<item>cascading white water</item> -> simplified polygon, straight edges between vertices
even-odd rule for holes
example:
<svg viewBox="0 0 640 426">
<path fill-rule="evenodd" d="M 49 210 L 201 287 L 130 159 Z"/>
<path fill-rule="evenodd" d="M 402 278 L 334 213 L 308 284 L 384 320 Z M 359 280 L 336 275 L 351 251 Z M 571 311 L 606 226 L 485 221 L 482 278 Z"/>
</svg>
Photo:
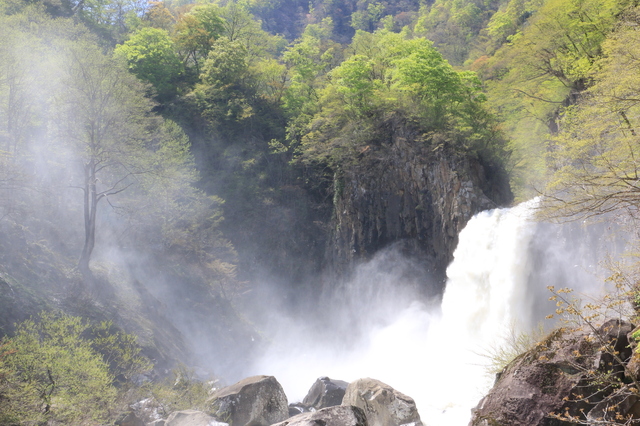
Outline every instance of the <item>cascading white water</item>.
<svg viewBox="0 0 640 426">
<path fill-rule="evenodd" d="M 428 374 L 442 384 L 441 392 L 424 396 L 429 413 L 425 418 L 430 425 L 467 425 L 471 410 L 488 390 L 492 379 L 486 372 L 487 358 L 483 356 L 490 347 L 498 346 L 509 333 L 531 323 L 533 316 L 531 311 L 532 301 L 527 291 L 528 279 L 532 272 L 533 264 L 528 252 L 536 227 L 531 217 L 537 201 L 533 200 L 510 209 L 501 209 L 483 212 L 475 216 L 460 233 L 458 246 L 454 253 L 454 259 L 447 271 L 447 283 L 441 306 L 441 315 L 436 323 L 431 325 L 427 345 L 434 350 L 436 358 L 446 359 L 446 364 Z"/>
<path fill-rule="evenodd" d="M 411 292 L 399 291 L 396 299 L 388 288 L 407 289 L 406 285 L 389 274 L 388 262 L 377 257 L 361 267 L 351 285 L 359 289 L 348 303 L 336 306 L 348 307 L 350 316 L 339 312 L 326 312 L 339 318 L 359 317 L 367 320 L 357 322 L 359 329 L 330 342 L 318 337 L 313 326 L 294 319 L 278 323 L 271 348 L 253 368 L 251 373 L 274 375 L 282 384 L 291 402 L 302 400 L 312 383 L 321 376 L 348 381 L 363 377 L 375 378 L 414 398 L 424 423 L 431 426 L 464 426 L 468 424 L 472 409 L 489 389 L 493 379 L 486 374 L 487 359 L 481 354 L 499 343 L 514 328 L 529 329 L 543 318 L 550 308 L 541 301 L 549 297 L 545 290 L 537 287 L 555 284 L 540 278 L 542 270 L 549 276 L 567 276 L 566 268 L 574 268 L 569 274 L 586 268 L 558 260 L 557 254 L 550 254 L 543 269 L 532 252 L 554 250 L 553 232 L 545 234 L 545 243 L 534 245 L 538 225 L 530 219 L 537 201 L 533 200 L 510 209 L 500 209 L 483 212 L 472 218 L 460 235 L 453 262 L 447 270 L 448 279 L 441 306 L 425 303 L 408 296 Z M 371 299 L 366 301 L 361 289 L 364 284 Z M 582 274 L 581 281 L 595 279 L 591 274 Z M 559 241 L 566 246 L 571 244 L 566 241 Z"/>
</svg>

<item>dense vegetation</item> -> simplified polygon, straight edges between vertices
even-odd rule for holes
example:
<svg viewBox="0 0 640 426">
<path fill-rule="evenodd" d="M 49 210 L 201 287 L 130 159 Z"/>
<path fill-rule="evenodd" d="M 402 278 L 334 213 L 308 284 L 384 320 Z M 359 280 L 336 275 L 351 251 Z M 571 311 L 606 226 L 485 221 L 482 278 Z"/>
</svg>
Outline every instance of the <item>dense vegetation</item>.
<svg viewBox="0 0 640 426">
<path fill-rule="evenodd" d="M 143 338 L 158 307 L 137 314 L 145 299 L 167 295 L 210 320 L 212 304 L 228 321 L 241 323 L 233 307 L 258 273 L 287 277 L 291 283 L 320 270 L 326 224 L 331 213 L 334 180 L 372 148 L 387 143 L 390 121 L 410 127 L 431 150 L 453 150 L 509 169 L 513 191 L 522 199 L 546 190 L 552 216 L 595 215 L 623 209 L 635 214 L 638 205 L 637 124 L 638 119 L 638 5 L 631 0 L 412 0 L 220 1 L 209 2 L 108 0 L 0 0 L 0 239 L 0 278 L 3 340 L 0 353 L 0 404 L 14 404 L 2 411 L 14 422 L 67 421 L 74 416 L 88 416 L 83 422 L 100 422 L 111 416 L 120 390 L 97 342 L 82 333 L 117 312 L 123 327 L 140 335 L 148 351 L 164 351 Z M 23 351 L 58 362 L 75 350 L 97 379 L 78 395 L 51 386 L 53 370 L 26 372 Z M 59 323 L 45 313 L 42 321 L 12 325 L 42 310 L 67 309 L 90 321 L 64 317 Z M 71 343 L 61 349 L 39 329 L 55 325 Z M 164 285 L 153 297 L 141 283 L 142 277 Z M 102 399 L 83 411 L 87 395 L 97 393 Z M 59 413 L 50 410 L 55 392 L 60 392 Z M 113 305 L 97 301 L 102 297 L 114 300 Z"/>
</svg>

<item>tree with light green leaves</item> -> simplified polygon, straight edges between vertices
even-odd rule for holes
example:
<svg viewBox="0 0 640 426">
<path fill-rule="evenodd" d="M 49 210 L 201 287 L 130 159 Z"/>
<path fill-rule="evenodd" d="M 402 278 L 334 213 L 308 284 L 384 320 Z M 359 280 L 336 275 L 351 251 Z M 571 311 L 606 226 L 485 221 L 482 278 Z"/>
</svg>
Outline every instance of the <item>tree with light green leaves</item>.
<svg viewBox="0 0 640 426">
<path fill-rule="evenodd" d="M 557 116 L 562 107 L 575 101 L 590 84 L 591 73 L 602 52 L 601 45 L 614 27 L 617 17 L 627 6 L 629 2 L 625 0 L 588 0 L 580 1 L 546 0 L 527 20 L 502 48 L 478 69 L 486 81 L 487 95 L 490 103 L 502 118 L 506 132 L 510 137 L 516 166 L 512 172 L 512 181 L 518 197 L 527 198 L 542 190 L 545 185 L 547 165 L 545 158 L 549 138 L 557 129 Z"/>
<path fill-rule="evenodd" d="M 125 58 L 132 73 L 142 80 L 151 84 L 156 92 L 159 102 L 167 101 L 176 96 L 180 82 L 179 80 L 184 71 L 183 65 L 175 51 L 175 46 L 167 30 L 149 27 L 145 27 L 135 33 L 121 45 L 117 46 L 114 52 L 116 56 Z"/>
<path fill-rule="evenodd" d="M 560 123 L 560 131 L 552 140 L 550 158 L 550 163 L 555 171 L 545 197 L 546 213 L 555 217 L 567 219 L 576 219 L 600 215 L 611 212 L 627 212 L 635 216 L 640 205 L 640 169 L 638 162 L 640 151 L 637 140 L 640 129 L 640 79 L 637 74 L 640 63 L 640 37 L 636 29 L 635 9 L 627 23 L 611 34 L 603 44 L 603 58 L 596 62 L 590 75 L 595 83 L 583 96 L 577 104 L 565 110 Z"/>
<path fill-rule="evenodd" d="M 195 5 L 189 12 L 181 16 L 174 28 L 174 38 L 175 44 L 185 66 L 194 68 L 195 76 L 199 75 L 201 64 L 211 50 L 213 44 L 220 36 L 223 31 L 223 21 L 218 14 L 218 7 L 211 4 Z"/>
<path fill-rule="evenodd" d="M 48 313 L 42 313 L 39 317 L 18 323 L 14 337 L 4 337 L 0 342 L 0 423 L 28 425 L 47 424 L 72 424 L 95 425 L 104 424 L 110 420 L 115 413 L 117 393 L 114 374 L 124 373 L 130 377 L 132 372 L 141 372 L 150 367 L 148 361 L 139 355 L 140 349 L 134 337 L 114 330 L 112 324 L 106 323 L 93 327 L 78 317 Z"/>
<path fill-rule="evenodd" d="M 80 190 L 83 199 L 84 233 L 84 244 L 78 265 L 81 272 L 89 274 L 89 262 L 96 243 L 97 215 L 99 204 L 113 203 L 115 197 L 137 183 L 137 175 L 150 172 L 155 165 L 149 163 L 150 153 L 146 146 L 157 119 L 151 114 L 152 104 L 144 95 L 145 87 L 126 69 L 126 63 L 103 55 L 96 47 L 88 43 L 70 43 L 61 53 L 67 57 L 62 69 L 61 84 L 64 89 L 54 94 L 54 103 L 57 115 L 53 124 L 58 127 L 58 142 L 69 149 L 69 161 L 74 165 L 76 156 L 82 171 L 82 175 L 72 179 L 71 186 Z"/>
<path fill-rule="evenodd" d="M 86 275 L 90 274 L 89 263 L 97 241 L 98 212 L 102 205 L 107 206 L 117 213 L 125 214 L 151 208 L 155 200 L 133 190 L 143 184 L 150 188 L 154 184 L 160 184 L 160 177 L 172 170 L 175 175 L 182 166 L 186 179 L 180 179 L 186 193 L 198 177 L 193 173 L 188 143 L 182 132 L 164 124 L 162 119 L 153 113 L 153 103 L 145 95 L 146 89 L 144 84 L 128 71 L 126 62 L 117 58 L 106 56 L 95 46 L 87 42 L 63 43 L 60 54 L 66 55 L 66 61 L 61 66 L 61 90 L 54 92 L 53 99 L 56 114 L 53 118 L 52 127 L 57 129 L 52 143 L 60 148 L 53 155 L 61 156 L 59 162 L 70 167 L 69 186 L 81 193 L 84 219 L 84 244 L 78 265 L 81 272 Z M 137 201 L 124 196 L 126 192 L 136 193 L 143 196 Z"/>
<path fill-rule="evenodd" d="M 486 99 L 481 91 L 480 82 L 473 72 L 456 72 L 436 50 L 431 42 L 423 38 L 411 38 L 406 31 L 398 34 L 383 29 L 372 33 L 357 31 L 350 49 L 354 54 L 328 73 L 328 83 L 320 92 L 319 108 L 307 125 L 301 140 L 302 160 L 324 162 L 336 167 L 341 164 L 356 161 L 359 152 L 367 145 L 380 138 L 379 124 L 393 114 L 411 121 L 424 134 L 440 134 L 439 138 L 431 138 L 426 143 L 442 144 L 448 148 L 487 156 L 502 162 L 509 156 L 495 120 L 484 105 Z"/>
</svg>

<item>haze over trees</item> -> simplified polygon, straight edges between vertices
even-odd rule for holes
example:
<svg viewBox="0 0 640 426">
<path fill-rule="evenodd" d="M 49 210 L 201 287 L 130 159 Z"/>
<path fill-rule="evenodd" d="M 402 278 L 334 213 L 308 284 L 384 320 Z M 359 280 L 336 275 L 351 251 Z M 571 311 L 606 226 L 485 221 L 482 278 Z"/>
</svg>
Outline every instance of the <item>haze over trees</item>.
<svg viewBox="0 0 640 426">
<path fill-rule="evenodd" d="M 0 238 L 9 242 L 0 252 L 0 277 L 21 304 L 7 305 L 0 332 L 17 336 L 3 345 L 35 345 L 30 336 L 37 324 L 28 322 L 14 330 L 11 324 L 43 309 L 71 310 L 82 315 L 93 310 L 70 296 L 137 300 L 123 310 L 121 327 L 147 336 L 152 333 L 134 313 L 148 293 L 143 281 L 162 283 L 170 297 L 209 321 L 214 314 L 244 325 L 234 312 L 257 275 L 283 276 L 314 294 L 320 291 L 311 277 L 320 275 L 334 196 L 342 173 L 373 152 L 382 156 L 392 128 L 403 127 L 420 136 L 416 140 L 434 152 L 456 152 L 508 170 L 512 188 L 520 201 L 545 191 L 551 212 L 558 217 L 589 216 L 623 210 L 636 214 L 640 190 L 637 164 L 638 100 L 638 5 L 630 0 L 436 0 L 432 1 L 278 0 L 189 2 L 117 0 L 43 1 L 0 0 Z M 101 377 L 106 397 L 113 398 L 108 369 L 76 332 L 80 324 L 66 318 L 70 334 Z M 5 346 L 0 346 L 0 403 L 6 391 L 4 372 L 14 364 Z M 119 309 L 100 304 L 100 321 Z M 47 375 L 40 371 L 33 384 L 47 386 Z M 96 412 L 93 420 L 104 420 L 106 412 Z M 19 406 L 11 411 L 18 417 L 25 415 Z"/>
</svg>

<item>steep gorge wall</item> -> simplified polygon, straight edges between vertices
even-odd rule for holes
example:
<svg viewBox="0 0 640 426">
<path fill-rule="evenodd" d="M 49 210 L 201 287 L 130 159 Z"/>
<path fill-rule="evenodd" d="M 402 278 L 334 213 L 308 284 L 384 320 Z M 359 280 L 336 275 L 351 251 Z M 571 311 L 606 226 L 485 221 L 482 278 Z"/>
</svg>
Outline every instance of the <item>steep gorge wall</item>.
<svg viewBox="0 0 640 426">
<path fill-rule="evenodd" d="M 404 253 L 414 258 L 424 267 L 431 285 L 426 285 L 427 294 L 440 294 L 443 288 L 446 267 L 450 262 L 458 240 L 458 234 L 472 216 L 480 211 L 506 205 L 512 201 L 507 175 L 500 167 L 484 162 L 476 156 L 458 153 L 447 149 L 434 150 L 432 145 L 417 141 L 415 136 L 403 131 L 395 131 L 388 146 L 374 148 L 369 147 L 356 164 L 334 177 L 334 213 L 327 257 L 335 272 L 342 276 L 356 261 L 366 259 L 379 249 L 395 243 L 400 244 Z"/>
</svg>

